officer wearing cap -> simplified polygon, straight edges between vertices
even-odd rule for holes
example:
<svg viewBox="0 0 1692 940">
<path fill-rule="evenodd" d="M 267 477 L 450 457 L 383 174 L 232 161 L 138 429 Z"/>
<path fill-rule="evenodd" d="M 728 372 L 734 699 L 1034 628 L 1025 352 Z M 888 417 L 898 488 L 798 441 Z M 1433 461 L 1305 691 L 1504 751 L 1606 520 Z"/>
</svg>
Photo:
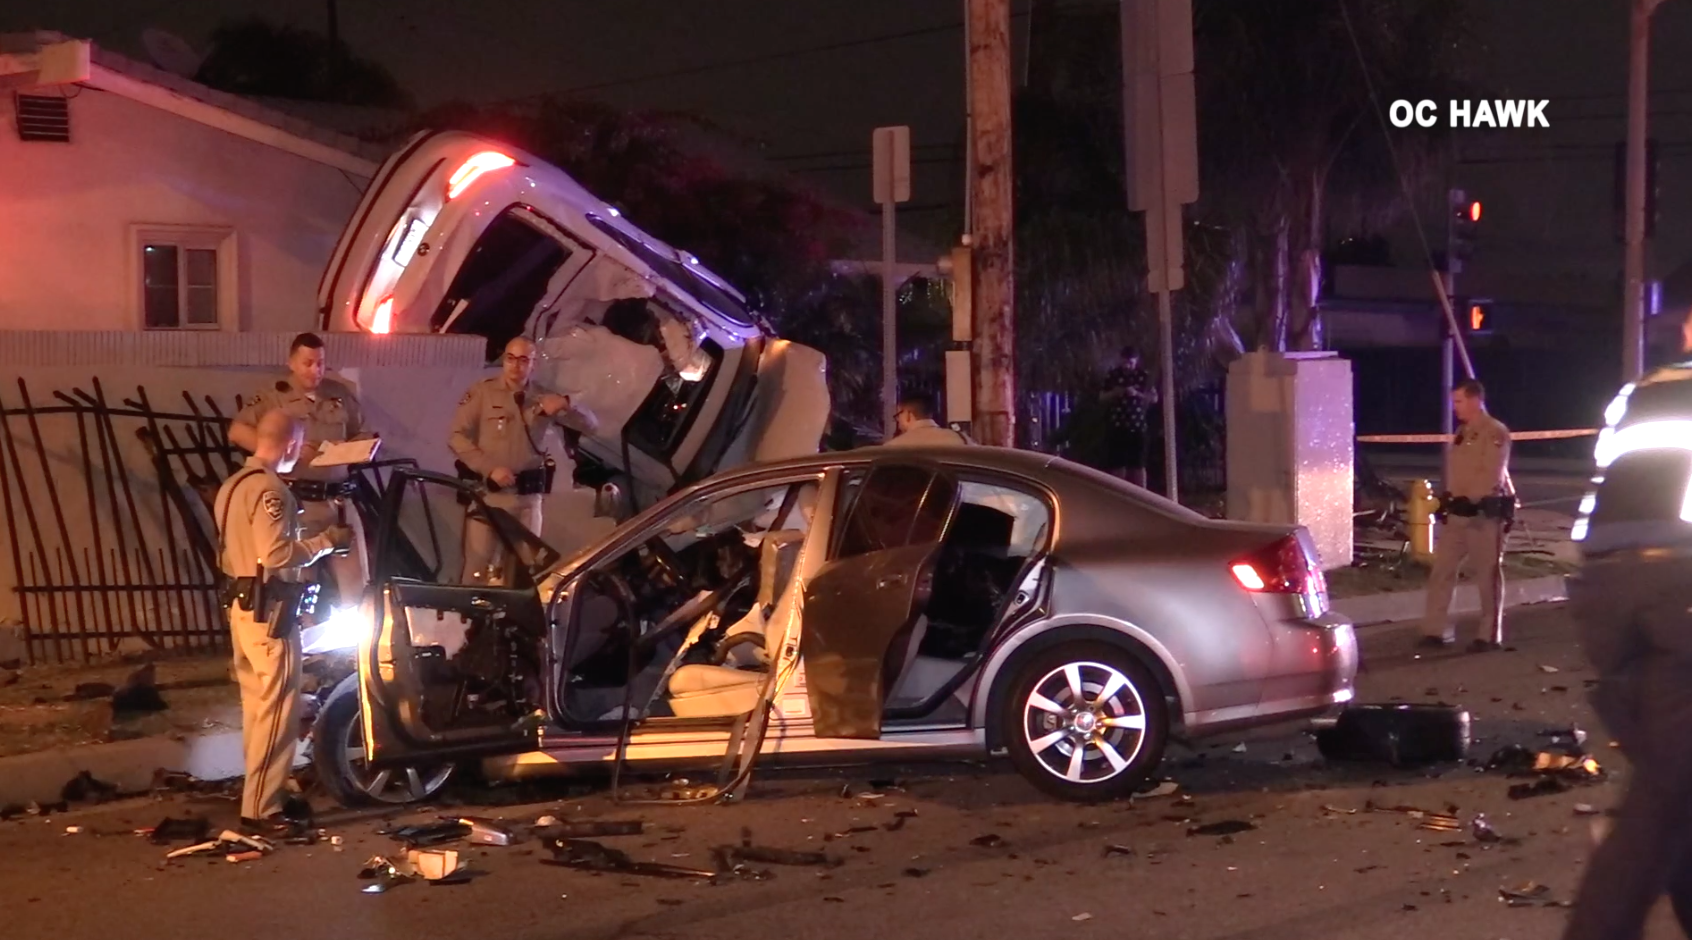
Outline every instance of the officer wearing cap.
<svg viewBox="0 0 1692 940">
<path fill-rule="evenodd" d="M 1481 618 L 1471 652 L 1499 649 L 1503 642 L 1503 541 L 1514 516 L 1515 498 L 1508 472 L 1512 440 L 1508 428 L 1487 412 L 1484 387 L 1472 378 L 1458 384 L 1451 395 L 1452 406 L 1460 425 L 1446 458 L 1440 509 L 1442 521 L 1428 588 L 1421 643 L 1430 647 L 1445 647 L 1457 641 L 1449 612 L 1459 569 L 1466 560 L 1471 562 L 1481 601 Z"/>
<path fill-rule="evenodd" d="M 594 433 L 599 425 L 592 413 L 563 396 L 530 384 L 537 349 L 531 340 L 519 336 L 508 343 L 503 354 L 501 375 L 472 384 L 455 411 L 448 444 L 457 459 L 459 475 L 486 485 L 486 505 L 507 511 L 531 532 L 540 534 L 542 501 L 552 485 L 556 465 L 547 452 L 553 431 L 558 428 L 576 435 Z M 464 538 L 464 581 L 498 581 L 500 568 L 499 539 L 485 522 L 472 516 L 466 519 Z"/>
<path fill-rule="evenodd" d="M 1684 505 L 1692 476 L 1692 443 L 1681 429 L 1692 414 L 1692 361 L 1662 367 L 1624 388 L 1609 407 L 1596 449 L 1597 485 L 1587 495 L 1573 533 L 1583 558 L 1578 574 L 1568 579 L 1569 595 L 1583 649 L 1599 676 L 1590 698 L 1599 718 L 1628 757 L 1632 770 L 1627 793 L 1613 813 L 1613 828 L 1591 857 L 1563 935 L 1566 940 L 1638 940 L 1652 906 L 1667 892 L 1683 933 L 1692 937 L 1692 750 L 1686 737 L 1692 724 L 1692 526 Z M 1683 351 L 1692 359 L 1692 318 L 1683 324 Z"/>
<path fill-rule="evenodd" d="M 368 584 L 368 566 L 362 522 L 355 507 L 350 504 L 349 472 L 346 466 L 314 467 L 310 464 L 326 444 L 376 437 L 364 428 L 362 411 L 356 396 L 347 384 L 325 376 L 325 352 L 323 340 L 313 333 L 301 333 L 291 341 L 288 360 L 289 374 L 264 385 L 231 423 L 230 440 L 252 453 L 259 419 L 277 409 L 297 418 L 304 426 L 304 446 L 295 467 L 282 475 L 300 506 L 302 531 L 309 537 L 337 524 L 349 526 L 353 533 L 351 550 L 326 563 L 334 581 L 340 607 L 357 606 Z"/>
<path fill-rule="evenodd" d="M 213 505 L 220 538 L 220 567 L 229 580 L 226 601 L 241 703 L 245 776 L 241 801 L 241 825 L 250 835 L 285 836 L 293 834 L 298 824 L 283 817 L 284 788 L 292 770 L 301 717 L 301 641 L 297 620 L 306 569 L 332 550 L 350 545 L 352 531 L 344 525 L 331 525 L 309 537 L 301 535 L 297 502 L 280 475 L 288 472 L 303 452 L 303 423 L 283 409 L 273 409 L 260 418 L 253 435 L 252 457 L 222 484 Z"/>
</svg>

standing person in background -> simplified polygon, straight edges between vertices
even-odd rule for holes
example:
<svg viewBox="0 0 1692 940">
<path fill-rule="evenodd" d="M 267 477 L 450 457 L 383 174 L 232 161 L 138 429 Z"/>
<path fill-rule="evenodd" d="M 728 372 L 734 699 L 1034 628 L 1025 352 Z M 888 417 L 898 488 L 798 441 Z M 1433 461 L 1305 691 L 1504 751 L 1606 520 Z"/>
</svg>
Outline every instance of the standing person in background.
<svg viewBox="0 0 1692 940">
<path fill-rule="evenodd" d="M 963 433 L 941 425 L 934 418 L 935 411 L 928 398 L 921 396 L 907 396 L 900 401 L 896 413 L 897 434 L 894 438 L 886 442 L 886 446 L 916 447 L 925 446 L 948 446 L 969 445 L 974 443 Z"/>
<path fill-rule="evenodd" d="M 291 341 L 288 359 L 289 375 L 265 384 L 231 423 L 230 440 L 250 453 L 256 452 L 258 422 L 267 414 L 278 409 L 295 418 L 303 427 L 304 443 L 296 464 L 282 475 L 299 506 L 302 537 L 310 538 L 335 525 L 345 525 L 353 531 L 351 550 L 325 563 L 336 589 L 339 607 L 357 607 L 368 583 L 368 564 L 362 520 L 349 499 L 351 492 L 347 466 L 312 467 L 311 462 L 326 445 L 377 437 L 364 428 L 361 405 L 350 387 L 337 379 L 326 378 L 325 342 L 314 333 L 301 333 Z"/>
<path fill-rule="evenodd" d="M 1473 563 L 1483 611 L 1470 652 L 1482 652 L 1503 647 L 1503 583 L 1502 561 L 1505 536 L 1514 517 L 1515 499 L 1508 472 L 1511 444 L 1510 430 L 1486 411 L 1484 386 L 1471 378 L 1458 384 L 1451 395 L 1452 408 L 1460 424 L 1446 461 L 1440 505 L 1442 518 L 1429 584 L 1421 645 L 1438 648 L 1456 643 L 1456 633 L 1450 621 L 1449 610 L 1460 567 L 1466 559 Z"/>
<path fill-rule="evenodd" d="M 542 498 L 551 491 L 556 463 L 547 453 L 553 429 L 590 434 L 597 430 L 598 420 L 584 408 L 572 404 L 571 398 L 531 385 L 537 347 L 530 339 L 519 337 L 511 340 L 504 350 L 501 375 L 478 381 L 467 390 L 453 417 L 448 445 L 457 459 L 460 478 L 481 480 L 487 487 L 486 506 L 507 511 L 535 536 L 542 530 Z M 504 565 L 498 535 L 480 518 L 468 517 L 464 529 L 464 582 L 496 580 Z"/>
<path fill-rule="evenodd" d="M 1106 471 L 1144 488 L 1147 484 L 1147 470 L 1149 437 L 1147 420 L 1149 408 L 1158 398 L 1149 375 L 1142 367 L 1140 353 L 1132 345 L 1121 348 L 1119 362 L 1106 375 L 1101 398 L 1110 409 L 1112 431 L 1104 448 Z"/>
</svg>

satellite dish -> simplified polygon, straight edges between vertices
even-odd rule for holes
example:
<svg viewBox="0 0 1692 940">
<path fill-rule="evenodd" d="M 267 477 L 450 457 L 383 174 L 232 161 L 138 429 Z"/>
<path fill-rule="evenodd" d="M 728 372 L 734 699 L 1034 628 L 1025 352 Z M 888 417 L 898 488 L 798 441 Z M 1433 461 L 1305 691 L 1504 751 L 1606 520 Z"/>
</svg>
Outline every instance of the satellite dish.
<svg viewBox="0 0 1692 940">
<path fill-rule="evenodd" d="M 154 65 L 166 71 L 185 78 L 192 78 L 197 74 L 204 59 L 190 44 L 175 34 L 159 28 L 148 28 L 142 32 L 142 43 Z"/>
</svg>

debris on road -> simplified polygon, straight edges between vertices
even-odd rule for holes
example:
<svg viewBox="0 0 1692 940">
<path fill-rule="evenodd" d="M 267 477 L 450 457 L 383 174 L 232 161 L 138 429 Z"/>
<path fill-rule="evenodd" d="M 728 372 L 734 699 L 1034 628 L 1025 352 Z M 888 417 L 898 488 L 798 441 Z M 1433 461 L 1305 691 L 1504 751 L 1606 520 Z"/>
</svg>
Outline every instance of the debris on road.
<svg viewBox="0 0 1692 940">
<path fill-rule="evenodd" d="M 1003 847 L 1007 844 L 1003 837 L 995 833 L 990 833 L 977 837 L 971 840 L 970 845 L 985 848 L 998 848 Z"/>
<path fill-rule="evenodd" d="M 436 881 L 446 878 L 460 869 L 460 857 L 457 851 L 452 850 L 432 849 L 423 850 L 413 849 L 407 853 L 407 860 L 415 874 L 428 881 Z"/>
<path fill-rule="evenodd" d="M 119 793 L 119 786 L 95 779 L 89 771 L 84 770 L 68 781 L 61 789 L 61 801 L 66 804 L 77 802 L 86 802 L 96 804 L 104 803 L 116 798 Z"/>
<path fill-rule="evenodd" d="M 624 852 L 587 840 L 554 839 L 549 846 L 554 858 L 542 859 L 542 863 L 581 870 L 679 879 L 694 878 L 708 879 L 717 876 L 717 872 L 649 862 L 636 862 Z"/>
<path fill-rule="evenodd" d="M 1471 744 L 1471 716 L 1465 709 L 1441 704 L 1400 704 L 1352 705 L 1335 718 L 1319 723 L 1316 738 L 1318 750 L 1325 759 L 1332 761 L 1379 762 L 1398 767 L 1411 767 L 1464 760 Z"/>
<path fill-rule="evenodd" d="M 1560 672 L 1561 670 L 1557 667 L 1545 664 L 1540 664 L 1538 668 L 1541 672 L 1549 674 L 1555 674 Z"/>
<path fill-rule="evenodd" d="M 153 844 L 162 845 L 183 841 L 195 844 L 205 842 L 210 833 L 210 820 L 200 817 L 190 816 L 182 819 L 167 817 L 150 829 L 137 830 L 137 835 L 146 835 Z"/>
<path fill-rule="evenodd" d="M 492 820 L 466 817 L 458 821 L 470 827 L 468 838 L 471 844 L 499 846 L 511 846 L 519 840 L 517 833 L 509 827 Z"/>
<path fill-rule="evenodd" d="M 472 827 L 461 820 L 449 818 L 437 823 L 406 826 L 391 830 L 381 830 L 378 834 L 387 835 L 413 849 L 430 847 L 445 844 L 465 838 L 470 835 Z"/>
<path fill-rule="evenodd" d="M 386 858 L 382 856 L 374 856 L 368 860 L 357 876 L 360 880 L 372 880 L 376 882 L 361 889 L 365 894 L 380 894 L 411 881 L 412 877 Z"/>
<path fill-rule="evenodd" d="M 239 863 L 261 859 L 266 856 L 264 852 L 255 850 L 250 850 L 245 852 L 227 854 L 226 861 L 233 863 Z"/>
<path fill-rule="evenodd" d="M 1133 798 L 1155 798 L 1171 796 L 1179 791 L 1179 784 L 1172 780 L 1163 780 L 1148 790 L 1133 794 Z"/>
<path fill-rule="evenodd" d="M 891 832 L 903 829 L 909 819 L 916 818 L 919 814 L 914 810 L 903 810 L 895 813 L 895 817 L 891 822 L 884 824 L 883 828 L 887 831 Z"/>
<path fill-rule="evenodd" d="M 194 855 L 217 853 L 221 852 L 226 855 L 244 854 L 248 851 L 255 851 L 263 855 L 274 851 L 275 845 L 267 840 L 258 837 L 248 836 L 229 830 L 223 830 L 216 839 L 206 841 L 169 852 L 165 857 L 167 861 Z"/>
<path fill-rule="evenodd" d="M 1132 847 L 1126 845 L 1116 844 L 1105 845 L 1103 856 L 1107 858 L 1114 857 L 1135 857 L 1137 853 Z"/>
<path fill-rule="evenodd" d="M 1530 882 L 1515 889 L 1499 889 L 1500 899 L 1511 907 L 1572 907 L 1572 903 L 1554 899 L 1548 886 Z"/>
<path fill-rule="evenodd" d="M 1092 919 L 1092 915 L 1089 913 L 1080 913 L 1072 917 L 1071 920 L 1075 922 L 1084 922 Z"/>
<path fill-rule="evenodd" d="M 1188 828 L 1188 836 L 1226 836 L 1254 830 L 1258 828 L 1255 824 L 1242 820 L 1226 820 Z"/>
<path fill-rule="evenodd" d="M 644 833 L 644 823 L 640 820 L 602 820 L 565 823 L 552 816 L 542 816 L 536 823 L 536 835 L 543 838 L 574 839 L 640 835 Z"/>
<path fill-rule="evenodd" d="M 1601 811 L 1591 804 L 1579 803 L 1574 806 L 1573 810 L 1576 815 L 1587 816 L 1598 815 Z"/>
<path fill-rule="evenodd" d="M 1497 832 L 1483 814 L 1477 814 L 1471 822 L 1471 833 L 1477 842 L 1486 843 L 1501 843 L 1507 840 Z"/>
<path fill-rule="evenodd" d="M 73 691 L 65 695 L 63 700 L 68 702 L 85 701 L 107 698 L 114 694 L 116 687 L 108 683 L 93 682 L 89 683 L 81 683 L 75 686 Z"/>
</svg>

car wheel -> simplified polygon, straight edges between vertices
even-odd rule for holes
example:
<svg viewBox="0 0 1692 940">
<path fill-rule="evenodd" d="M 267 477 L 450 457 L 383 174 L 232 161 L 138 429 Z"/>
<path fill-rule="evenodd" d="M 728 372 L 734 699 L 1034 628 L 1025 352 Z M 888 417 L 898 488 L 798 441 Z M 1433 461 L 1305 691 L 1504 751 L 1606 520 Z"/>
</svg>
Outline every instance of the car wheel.
<svg viewBox="0 0 1692 940">
<path fill-rule="evenodd" d="M 320 711 L 312 735 L 312 758 L 318 778 L 337 801 L 347 807 L 377 804 L 405 804 L 425 800 L 437 794 L 449 780 L 456 767 L 453 763 L 386 768 L 372 771 L 365 762 L 360 698 L 358 694 L 358 676 L 354 674 L 343 679 L 330 694 Z"/>
<path fill-rule="evenodd" d="M 1001 733 L 1015 767 L 1037 788 L 1060 799 L 1078 802 L 1101 802 L 1130 795 L 1160 764 L 1168 735 L 1167 707 L 1161 686 L 1128 652 L 1101 642 L 1060 645 L 1028 658 L 1014 673 L 1000 709 Z"/>
</svg>

